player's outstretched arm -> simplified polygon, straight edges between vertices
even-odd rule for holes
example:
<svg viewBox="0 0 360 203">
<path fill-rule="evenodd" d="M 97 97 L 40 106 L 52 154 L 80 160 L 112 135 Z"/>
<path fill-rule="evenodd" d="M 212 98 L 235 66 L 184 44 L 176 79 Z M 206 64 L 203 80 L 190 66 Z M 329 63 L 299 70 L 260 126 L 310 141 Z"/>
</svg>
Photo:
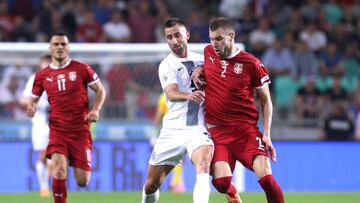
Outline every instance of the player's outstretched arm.
<svg viewBox="0 0 360 203">
<path fill-rule="evenodd" d="M 98 81 L 90 86 L 89 86 L 96 94 L 96 96 L 94 104 L 89 113 L 86 115 L 85 120 L 86 121 L 92 122 L 96 122 L 99 118 L 100 111 L 102 107 L 105 100 L 106 94 L 106 93 L 105 89 L 100 80 L 98 80 Z"/>
</svg>

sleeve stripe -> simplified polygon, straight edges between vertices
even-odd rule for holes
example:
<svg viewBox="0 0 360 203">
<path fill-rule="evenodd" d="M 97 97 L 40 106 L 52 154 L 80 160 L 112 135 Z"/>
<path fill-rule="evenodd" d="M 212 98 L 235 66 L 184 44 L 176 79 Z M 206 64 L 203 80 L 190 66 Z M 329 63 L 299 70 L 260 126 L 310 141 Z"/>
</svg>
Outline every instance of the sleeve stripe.
<svg viewBox="0 0 360 203">
<path fill-rule="evenodd" d="M 264 81 L 266 82 L 262 85 L 255 88 L 257 89 L 260 89 L 264 87 L 266 85 L 271 83 L 271 81 L 269 80 L 268 81 Z"/>
<path fill-rule="evenodd" d="M 90 86 L 94 84 L 98 81 L 100 80 L 98 79 L 97 79 L 93 81 L 89 83 L 88 82 L 88 86 Z"/>
<path fill-rule="evenodd" d="M 261 77 L 261 81 L 262 85 L 265 81 L 269 80 L 269 75 L 264 76 L 262 79 Z"/>
</svg>

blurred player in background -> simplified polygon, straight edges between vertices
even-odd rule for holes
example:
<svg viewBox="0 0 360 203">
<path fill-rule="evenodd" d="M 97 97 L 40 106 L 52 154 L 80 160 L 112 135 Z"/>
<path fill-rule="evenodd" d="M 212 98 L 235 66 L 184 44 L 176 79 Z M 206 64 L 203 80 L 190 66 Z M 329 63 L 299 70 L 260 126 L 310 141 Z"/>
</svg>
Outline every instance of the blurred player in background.
<svg viewBox="0 0 360 203">
<path fill-rule="evenodd" d="M 45 197 L 50 196 L 49 187 L 49 172 L 48 165 L 51 163 L 48 163 L 45 154 L 46 148 L 48 144 L 49 138 L 48 115 L 48 108 L 49 104 L 47 100 L 47 96 L 45 92 L 39 99 L 38 110 L 32 119 L 32 128 L 31 132 L 32 146 L 34 151 L 38 152 L 38 159 L 35 166 L 37 178 L 40 190 L 40 196 Z M 32 87 L 34 82 L 35 74 L 34 74 L 27 80 L 25 88 L 23 92 L 23 96 L 20 101 L 21 106 L 27 106 L 31 100 Z M 50 64 L 51 60 L 51 55 L 48 54 L 41 57 L 39 64 L 39 69 L 41 70 L 45 68 Z"/>
<path fill-rule="evenodd" d="M 208 203 L 210 192 L 209 176 L 213 150 L 213 143 L 208 133 L 204 124 L 204 113 L 203 108 L 204 92 L 197 90 L 191 80 L 192 71 L 199 65 L 203 65 L 203 56 L 187 50 L 187 46 L 190 35 L 185 26 L 184 22 L 176 18 L 166 20 L 164 27 L 164 34 L 167 42 L 172 52 L 161 62 L 159 69 L 159 77 L 161 85 L 165 94 L 167 106 L 170 109 L 163 119 L 163 127 L 156 142 L 149 161 L 148 174 L 144 187 L 142 197 L 142 203 L 155 203 L 159 198 L 159 189 L 164 179 L 174 167 L 180 163 L 187 153 L 196 169 L 196 181 L 193 193 L 193 203 Z"/>
<path fill-rule="evenodd" d="M 211 22 L 209 29 L 209 34 L 211 42 L 204 50 L 204 68 L 198 68 L 194 73 L 194 82 L 200 86 L 205 84 L 201 77 L 203 75 L 206 83 L 205 92 L 206 96 L 205 98 L 206 110 L 205 119 L 215 145 L 215 150 L 212 165 L 213 185 L 218 191 L 227 195 L 228 202 L 235 203 L 240 203 L 241 201 L 237 191 L 231 181 L 236 160 L 240 161 L 247 168 L 255 172 L 259 183 L 265 192 L 268 203 L 284 203 L 283 193 L 280 187 L 272 175 L 269 153 L 273 161 L 276 161 L 276 152 L 270 137 L 270 130 L 272 118 L 272 103 L 269 90 L 269 86 L 270 80 L 266 69 L 259 59 L 248 53 L 239 49 L 234 43 L 235 35 L 235 31 L 233 23 L 229 19 L 223 18 L 217 18 Z M 264 130 L 263 135 L 257 128 L 258 114 L 254 101 L 254 95 L 255 91 L 260 100 L 263 117 L 263 125 Z"/>
<path fill-rule="evenodd" d="M 166 104 L 165 94 L 163 93 L 159 96 L 158 100 L 157 109 L 154 120 L 154 125 L 157 130 L 156 135 L 156 136 L 151 138 L 150 141 L 151 145 L 154 146 L 162 124 L 162 120 L 164 116 L 168 111 L 168 108 Z M 183 178 L 183 166 L 184 165 L 180 164 L 176 166 L 175 166 L 172 172 L 172 177 L 170 183 L 169 190 L 172 192 L 180 192 L 178 193 L 186 192 L 186 190 Z"/>
<path fill-rule="evenodd" d="M 29 117 L 33 117 L 36 111 L 40 96 L 46 91 L 50 107 L 49 126 L 50 130 L 49 143 L 46 152 L 46 156 L 51 159 L 51 163 L 53 170 L 53 180 L 52 185 L 53 195 L 55 203 L 66 203 L 67 191 L 66 184 L 68 165 L 74 166 L 74 176 L 79 187 L 86 187 L 90 181 L 91 171 L 91 160 L 92 142 L 90 132 L 90 122 L 96 122 L 99 118 L 100 111 L 105 99 L 105 90 L 97 75 L 89 65 L 73 60 L 69 56 L 69 41 L 67 36 L 63 33 L 55 33 L 50 40 L 50 51 L 52 59 L 50 65 L 36 73 L 32 93 L 32 97 L 27 109 L 27 113 Z M 95 101 L 90 111 L 87 86 L 89 86 L 96 94 Z"/>
</svg>

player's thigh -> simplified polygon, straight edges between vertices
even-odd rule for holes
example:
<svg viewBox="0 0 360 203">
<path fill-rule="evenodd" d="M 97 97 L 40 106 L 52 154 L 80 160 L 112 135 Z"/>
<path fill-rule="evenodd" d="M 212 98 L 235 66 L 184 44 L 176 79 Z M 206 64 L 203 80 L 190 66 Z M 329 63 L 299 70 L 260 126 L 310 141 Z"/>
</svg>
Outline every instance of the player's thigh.
<svg viewBox="0 0 360 203">
<path fill-rule="evenodd" d="M 247 125 L 249 126 L 242 127 L 237 129 L 236 135 L 243 138 L 236 142 L 232 143 L 231 148 L 237 160 L 239 160 L 244 166 L 250 170 L 254 171 L 253 165 L 254 163 L 255 157 L 259 155 L 268 156 L 267 150 L 266 150 L 264 142 L 262 140 L 263 135 L 261 133 L 255 125 Z"/>
<path fill-rule="evenodd" d="M 211 166 L 211 173 L 214 179 L 230 176 L 231 176 L 236 162 L 235 158 L 229 148 L 225 145 L 216 145 L 215 143 L 215 149 Z"/>
<path fill-rule="evenodd" d="M 194 165 L 196 169 L 196 174 L 203 173 L 210 173 L 210 165 L 212 160 L 213 152 L 213 146 L 211 145 L 202 145 L 193 151 L 191 155 L 191 160 Z"/>
<path fill-rule="evenodd" d="M 194 164 L 206 160 L 211 161 L 213 153 L 214 145 L 210 135 L 205 128 L 197 128 L 185 131 L 186 135 L 182 135 L 187 139 L 186 142 L 186 149 L 190 159 Z"/>
</svg>

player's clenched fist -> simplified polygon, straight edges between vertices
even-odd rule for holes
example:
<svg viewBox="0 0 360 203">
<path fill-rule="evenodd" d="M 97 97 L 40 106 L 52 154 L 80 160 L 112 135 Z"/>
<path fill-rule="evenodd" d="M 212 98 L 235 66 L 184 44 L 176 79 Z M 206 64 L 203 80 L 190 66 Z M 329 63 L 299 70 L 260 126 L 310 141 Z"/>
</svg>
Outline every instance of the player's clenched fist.
<svg viewBox="0 0 360 203">
<path fill-rule="evenodd" d="M 37 109 L 36 105 L 37 104 L 33 102 L 29 102 L 29 104 L 27 106 L 27 116 L 32 118 L 33 116 L 34 118 L 34 115 Z"/>
</svg>

